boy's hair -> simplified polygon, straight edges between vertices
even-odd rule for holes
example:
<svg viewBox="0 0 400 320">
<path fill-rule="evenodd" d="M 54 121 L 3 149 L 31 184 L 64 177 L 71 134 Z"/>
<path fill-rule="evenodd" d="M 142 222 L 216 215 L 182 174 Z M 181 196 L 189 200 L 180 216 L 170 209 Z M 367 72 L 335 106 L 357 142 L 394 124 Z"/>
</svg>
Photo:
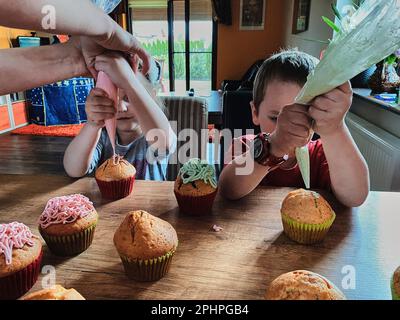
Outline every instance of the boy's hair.
<svg viewBox="0 0 400 320">
<path fill-rule="evenodd" d="M 262 64 L 258 72 L 254 83 L 253 92 L 253 102 L 258 112 L 258 110 L 260 105 L 264 98 L 267 86 L 271 81 L 276 80 L 287 82 L 293 82 L 302 87 L 306 83 L 308 75 L 314 70 L 319 61 L 318 59 L 306 53 L 295 50 L 287 50 L 273 55 Z"/>
</svg>

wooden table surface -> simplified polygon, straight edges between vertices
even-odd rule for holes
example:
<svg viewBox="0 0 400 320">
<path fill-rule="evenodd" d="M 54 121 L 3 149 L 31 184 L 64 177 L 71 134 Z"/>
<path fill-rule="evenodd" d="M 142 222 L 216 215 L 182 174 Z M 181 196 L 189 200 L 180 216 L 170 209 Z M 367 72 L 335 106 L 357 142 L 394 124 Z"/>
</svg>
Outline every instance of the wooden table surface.
<svg viewBox="0 0 400 320">
<path fill-rule="evenodd" d="M 249 196 L 239 201 L 230 202 L 217 197 L 212 216 L 190 217 L 179 214 L 173 191 L 173 183 L 164 183 L 137 181 L 132 195 L 122 200 L 110 203 L 102 200 L 94 179 L 88 178 L 77 180 L 55 176 L 0 175 L 0 224 L 17 220 L 26 224 L 37 234 L 37 219 L 49 198 L 76 193 L 83 193 L 93 201 L 100 217 L 93 244 L 85 253 L 73 258 L 54 257 L 45 247 L 44 264 L 56 266 L 56 281 L 67 288 L 74 287 L 88 299 L 262 299 L 269 283 L 280 274 L 297 269 L 307 269 L 324 275 L 340 287 L 345 276 L 342 272 L 355 271 L 356 287 L 343 291 L 349 299 L 390 299 L 389 277 L 400 262 L 400 195 L 396 193 L 380 193 L 372 192 L 365 204 L 356 210 L 340 207 L 331 197 L 327 197 L 337 213 L 337 218 L 328 236 L 323 243 L 312 246 L 297 245 L 283 234 L 279 210 L 281 202 L 290 189 L 260 187 Z M 129 210 L 143 209 L 170 222 L 177 230 L 180 243 L 169 273 L 166 277 L 155 283 L 139 283 L 127 279 L 112 240 L 114 232 Z M 225 229 L 218 234 L 211 229 L 215 223 Z M 42 275 L 32 291 L 41 289 Z"/>
</svg>

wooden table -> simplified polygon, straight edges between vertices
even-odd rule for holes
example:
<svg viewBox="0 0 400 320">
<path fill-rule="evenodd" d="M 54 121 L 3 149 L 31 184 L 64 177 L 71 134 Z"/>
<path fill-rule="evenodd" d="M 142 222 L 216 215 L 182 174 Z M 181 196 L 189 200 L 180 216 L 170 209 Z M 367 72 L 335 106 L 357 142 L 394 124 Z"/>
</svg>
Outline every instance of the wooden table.
<svg viewBox="0 0 400 320">
<path fill-rule="evenodd" d="M 207 99 L 209 124 L 212 124 L 217 126 L 221 126 L 223 122 L 223 93 L 218 91 L 212 91 L 207 95 L 195 95 L 194 97 L 202 98 Z M 169 92 L 167 93 L 163 93 L 159 94 L 160 97 L 181 96 L 189 96 L 186 94 L 182 94 L 174 92 Z"/>
<path fill-rule="evenodd" d="M 59 176 L 0 175 L 0 224 L 16 220 L 27 224 L 37 233 L 37 219 L 49 198 L 74 193 L 82 193 L 91 198 L 101 216 L 93 244 L 85 253 L 73 258 L 58 258 L 45 250 L 44 264 L 56 266 L 57 282 L 66 287 L 74 287 L 89 299 L 262 299 L 269 283 L 280 274 L 297 269 L 307 269 L 325 275 L 340 287 L 344 276 L 343 272 L 345 266 L 354 266 L 356 273 L 356 289 L 344 291 L 349 299 L 390 299 L 389 279 L 393 271 L 400 263 L 400 195 L 393 193 L 371 193 L 366 203 L 358 209 L 345 209 L 328 197 L 337 213 L 337 219 L 325 241 L 319 245 L 305 246 L 296 244 L 283 235 L 279 211 L 281 202 L 290 188 L 259 188 L 246 198 L 236 202 L 230 202 L 217 198 L 213 215 L 205 217 L 188 217 L 179 214 L 173 192 L 173 184 L 169 182 L 162 183 L 138 181 L 135 185 L 134 193 L 128 198 L 112 203 L 102 201 L 95 182 L 91 177 L 75 181 Z M 114 232 L 129 210 L 143 209 L 168 221 L 176 228 L 180 243 L 169 274 L 160 281 L 153 283 L 138 283 L 127 279 L 112 240 Z M 216 233 L 210 229 L 215 224 L 222 226 L 224 232 Z M 33 290 L 41 289 L 41 277 Z"/>
</svg>

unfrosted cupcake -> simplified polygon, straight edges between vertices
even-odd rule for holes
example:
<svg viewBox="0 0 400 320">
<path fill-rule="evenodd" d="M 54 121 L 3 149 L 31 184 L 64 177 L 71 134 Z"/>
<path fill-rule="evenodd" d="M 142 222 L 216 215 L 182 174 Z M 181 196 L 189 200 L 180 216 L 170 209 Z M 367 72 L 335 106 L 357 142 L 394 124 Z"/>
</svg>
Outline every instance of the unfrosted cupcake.
<svg viewBox="0 0 400 320">
<path fill-rule="evenodd" d="M 123 263 L 126 274 L 130 278 L 139 281 L 156 281 L 166 275 L 169 270 L 172 259 L 178 245 L 178 238 L 175 230 L 168 222 L 151 215 L 145 211 L 134 211 L 129 213 L 115 233 L 114 238 L 114 243 Z"/>
<path fill-rule="evenodd" d="M 40 270 L 42 258 L 42 245 L 39 237 L 33 235 L 28 227 L 21 223 L 14 222 L 7 224 L 0 224 L 0 300 L 10 299 L 17 299 L 30 290 L 37 281 Z"/>
<path fill-rule="evenodd" d="M 311 244 L 319 242 L 323 240 L 334 221 L 336 216 L 328 202 L 320 195 L 316 192 L 302 189 L 298 189 L 289 193 L 284 200 L 282 204 L 281 211 L 283 226 L 285 234 L 290 238 L 295 241 L 302 244 Z"/>
<path fill-rule="evenodd" d="M 78 292 L 74 289 L 66 289 L 63 287 L 59 285 L 55 285 L 54 287 L 48 289 L 44 289 L 27 295 L 20 299 L 23 300 L 85 300 L 85 298 Z"/>
<path fill-rule="evenodd" d="M 95 178 L 98 185 L 101 193 L 104 198 L 111 200 L 116 200 L 124 198 L 131 194 L 135 180 L 136 170 L 134 166 L 119 156 L 115 156 L 106 161 L 96 170 L 95 174 Z"/>
<path fill-rule="evenodd" d="M 98 215 L 91 201 L 85 196 L 77 194 L 67 196 L 57 197 L 49 200 L 44 210 L 39 219 L 39 230 L 47 245 L 54 254 L 62 256 L 69 256 L 76 255 L 84 251 L 91 245 L 98 220 Z"/>
<path fill-rule="evenodd" d="M 174 192 L 181 212 L 190 215 L 197 215 L 208 214 L 211 212 L 213 203 L 217 193 L 217 184 L 214 167 L 206 162 L 196 158 L 190 160 L 185 164 L 184 164 L 180 170 L 174 185 Z"/>
<path fill-rule="evenodd" d="M 292 272 L 286 273 L 275 279 L 270 285 L 266 293 L 265 298 L 267 300 L 346 300 L 345 296 L 334 284 L 324 277 L 318 274 L 304 270 L 298 270 Z"/>
<path fill-rule="evenodd" d="M 400 267 L 398 267 L 394 273 L 391 280 L 391 285 L 392 299 L 395 300 L 400 300 Z"/>
</svg>

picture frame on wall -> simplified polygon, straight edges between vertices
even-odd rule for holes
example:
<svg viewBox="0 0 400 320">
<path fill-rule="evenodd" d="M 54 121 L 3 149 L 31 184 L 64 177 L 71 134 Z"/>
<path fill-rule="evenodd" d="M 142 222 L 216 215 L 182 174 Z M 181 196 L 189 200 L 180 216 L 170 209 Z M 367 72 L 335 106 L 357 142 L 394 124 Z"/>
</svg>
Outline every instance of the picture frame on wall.
<svg viewBox="0 0 400 320">
<path fill-rule="evenodd" d="M 294 3 L 294 10 L 293 19 L 292 34 L 298 34 L 307 31 L 309 27 L 310 14 L 311 8 L 311 0 L 295 0 Z"/>
<path fill-rule="evenodd" d="M 265 22 L 266 0 L 240 0 L 240 30 L 264 30 Z"/>
</svg>

